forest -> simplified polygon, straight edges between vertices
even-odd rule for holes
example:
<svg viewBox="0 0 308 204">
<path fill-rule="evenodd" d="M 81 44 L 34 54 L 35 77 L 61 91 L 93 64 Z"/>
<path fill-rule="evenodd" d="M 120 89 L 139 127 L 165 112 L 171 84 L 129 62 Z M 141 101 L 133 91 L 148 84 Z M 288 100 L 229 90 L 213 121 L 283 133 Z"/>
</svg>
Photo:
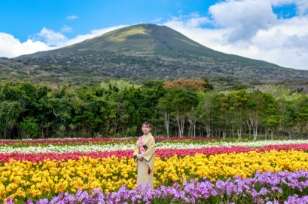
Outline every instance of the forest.
<svg viewBox="0 0 308 204">
<path fill-rule="evenodd" d="M 0 82 L 0 134 L 2 139 L 68 137 L 127 137 L 140 135 L 140 126 L 143 121 L 149 121 L 154 125 L 153 134 L 158 135 L 186 137 L 205 137 L 251 139 L 282 137 L 292 138 L 301 137 L 307 137 L 308 129 L 308 94 L 277 85 L 261 85 L 253 87 L 240 87 L 224 90 L 215 90 L 207 80 L 178 79 L 180 80 L 161 81 L 157 80 L 147 81 L 141 84 L 136 84 L 130 81 L 120 80 L 110 80 L 98 84 L 81 86 L 40 84 L 28 82 Z"/>
</svg>

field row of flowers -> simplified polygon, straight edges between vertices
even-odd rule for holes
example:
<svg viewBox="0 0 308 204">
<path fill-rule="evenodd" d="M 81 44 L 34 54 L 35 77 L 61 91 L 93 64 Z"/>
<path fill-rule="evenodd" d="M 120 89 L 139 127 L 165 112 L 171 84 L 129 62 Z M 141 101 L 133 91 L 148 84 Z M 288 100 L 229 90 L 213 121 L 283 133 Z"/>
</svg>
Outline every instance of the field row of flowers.
<svg viewBox="0 0 308 204">
<path fill-rule="evenodd" d="M 195 203 L 208 203 L 245 203 L 270 201 L 276 203 L 286 199 L 290 203 L 300 203 L 306 199 L 308 178 L 308 142 L 304 140 L 272 141 L 240 142 L 204 141 L 199 139 L 189 143 L 189 139 L 165 141 L 160 140 L 156 143 L 154 181 L 155 190 L 149 191 L 147 195 L 142 195 L 136 187 L 136 163 L 132 157 L 132 149 L 135 145 L 135 141 L 116 142 L 112 143 L 112 139 L 95 143 L 88 139 L 84 140 L 86 144 L 78 143 L 78 139 L 58 139 L 63 143 L 45 143 L 41 141 L 19 145 L 13 142 L 0 145 L 0 200 L 9 203 L 60 203 L 124 203 L 132 199 L 136 203 L 147 203 L 146 197 L 150 203 Z M 245 189 L 239 190 L 239 184 Z M 230 191 L 230 185 L 235 189 Z"/>
<path fill-rule="evenodd" d="M 0 139 L 0 147 L 7 146 L 21 147 L 34 146 L 48 146 L 52 145 L 57 146 L 90 145 L 106 145 L 111 147 L 119 145 L 121 146 L 125 144 L 129 147 L 135 143 L 137 137 L 122 137 L 116 138 L 104 137 L 99 138 L 61 138 L 39 139 L 24 139 L 20 140 Z M 175 137 L 155 136 L 155 139 L 158 145 L 165 145 L 177 143 L 179 144 L 196 145 L 211 145 L 209 146 L 218 145 L 222 145 L 226 146 L 231 145 L 250 145 L 261 146 L 267 144 L 295 144 L 306 143 L 306 140 L 271 140 L 249 141 L 244 141 L 240 142 L 232 141 L 226 141 L 219 139 L 215 138 L 199 137 Z"/>
<path fill-rule="evenodd" d="M 129 150 L 105 151 L 83 151 L 61 152 L 49 152 L 43 153 L 37 152 L 33 153 L 29 152 L 26 153 L 22 152 L 0 153 L 0 162 L 7 162 L 11 160 L 24 161 L 39 162 L 45 160 L 76 160 L 82 157 L 99 158 L 106 158 L 111 157 L 124 158 L 122 157 L 131 158 L 133 153 L 133 152 L 130 148 Z M 258 152 L 264 152 L 272 150 L 289 150 L 308 151 L 308 144 L 286 144 L 282 145 L 268 145 L 260 147 L 231 146 L 230 147 L 218 146 L 214 147 L 194 148 L 187 149 L 165 148 L 162 149 L 158 148 L 155 153 L 155 155 L 161 158 L 169 157 L 174 156 L 192 156 L 196 154 L 213 155 L 217 154 L 232 153 L 241 153 L 253 151 Z"/>
<path fill-rule="evenodd" d="M 131 190 L 123 186 L 116 192 L 108 193 L 104 193 L 99 189 L 95 189 L 90 192 L 78 190 L 76 193 L 62 193 L 49 199 L 41 199 L 35 202 L 28 200 L 28 204 L 38 203 L 36 204 L 79 203 L 86 203 L 90 204 L 105 203 L 117 204 L 120 203 L 179 203 L 232 203 L 236 203 L 240 201 L 242 203 L 278 204 L 282 201 L 285 201 L 285 204 L 292 204 L 296 203 L 301 204 L 308 203 L 308 172 L 301 171 L 297 172 L 284 172 L 275 173 L 256 173 L 253 178 L 244 178 L 235 177 L 226 181 L 220 180 L 213 182 L 207 180 L 186 182 L 183 186 L 175 183 L 171 186 L 161 186 L 156 189 L 148 189 L 144 190 L 139 188 Z M 289 196 L 291 192 L 296 195 Z"/>
<path fill-rule="evenodd" d="M 57 138 L 35 139 L 24 139 L 20 140 L 20 139 L 16 140 L 6 139 L 0 139 L 0 145 L 24 146 L 29 146 L 29 145 L 33 146 L 56 145 L 67 145 L 90 144 L 114 144 L 121 143 L 119 144 L 128 143 L 132 143 L 134 142 L 136 138 L 132 137 L 121 137 L 117 138 L 107 137 L 102 137 L 98 138 Z M 175 142 L 205 142 L 218 141 L 217 139 L 201 137 L 169 137 L 169 138 L 165 136 L 156 136 L 155 139 L 158 142 L 170 141 Z"/>
<path fill-rule="evenodd" d="M 118 151 L 129 150 L 134 149 L 135 143 L 115 143 L 111 144 L 107 143 L 100 144 L 96 144 L 60 145 L 53 145 L 51 144 L 42 146 L 30 145 L 26 146 L 22 146 L 6 145 L 0 146 L 0 153 L 11 153 L 15 152 L 26 153 L 32 153 L 67 152 L 85 152 L 108 151 Z M 242 147 L 259 147 L 272 145 L 276 145 L 295 144 L 305 144 L 308 142 L 305 140 L 270 140 L 268 141 L 261 141 L 239 142 L 211 142 L 203 143 L 205 142 L 193 143 L 189 143 L 176 141 L 168 142 L 156 142 L 156 148 L 161 149 L 197 149 L 211 147 L 235 147 L 233 146 Z"/>
<path fill-rule="evenodd" d="M 50 198 L 62 192 L 69 192 L 73 193 L 80 189 L 90 191 L 96 188 L 100 188 L 105 192 L 110 192 L 117 191 L 120 187 L 125 186 L 131 188 L 135 188 L 136 172 L 136 165 L 133 159 L 126 157 L 120 158 L 116 157 L 96 158 L 82 157 L 76 160 L 46 160 L 36 163 L 28 161 L 11 161 L 3 163 L 0 167 L 0 198 L 3 199 L 10 197 L 19 200 L 24 200 L 28 198 L 36 199 L 45 198 Z M 253 176 L 257 171 L 264 172 L 277 172 L 286 170 L 293 172 L 303 170 L 308 171 L 308 152 L 300 151 L 293 150 L 285 151 L 270 150 L 272 151 L 258 152 L 253 151 L 242 153 L 226 153 L 210 155 L 201 154 L 197 154 L 190 156 L 174 156 L 163 158 L 158 157 L 155 162 L 155 176 L 154 183 L 156 187 L 163 185 L 169 186 L 176 182 L 182 184 L 191 179 L 202 179 L 206 178 L 212 181 L 238 176 L 245 178 Z"/>
</svg>

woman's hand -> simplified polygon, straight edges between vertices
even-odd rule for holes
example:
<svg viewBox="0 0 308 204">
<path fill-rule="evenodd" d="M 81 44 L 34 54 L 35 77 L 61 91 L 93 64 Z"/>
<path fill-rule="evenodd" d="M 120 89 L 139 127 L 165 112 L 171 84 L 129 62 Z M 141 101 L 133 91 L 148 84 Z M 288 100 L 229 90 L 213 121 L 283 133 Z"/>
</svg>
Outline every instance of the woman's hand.
<svg viewBox="0 0 308 204">
<path fill-rule="evenodd" d="M 143 156 L 144 155 L 140 154 L 135 155 L 138 157 L 136 158 L 142 161 L 143 159 Z"/>
</svg>

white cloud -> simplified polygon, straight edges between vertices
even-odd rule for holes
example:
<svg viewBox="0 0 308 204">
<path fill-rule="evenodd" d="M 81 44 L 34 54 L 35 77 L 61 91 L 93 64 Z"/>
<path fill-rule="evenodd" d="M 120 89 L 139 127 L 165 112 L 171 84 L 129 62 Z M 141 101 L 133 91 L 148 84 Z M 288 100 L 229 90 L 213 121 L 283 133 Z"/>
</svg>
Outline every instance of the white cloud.
<svg viewBox="0 0 308 204">
<path fill-rule="evenodd" d="M 26 54 L 30 54 L 35 52 L 55 49 L 81 42 L 85 40 L 93 38 L 101 35 L 107 32 L 114 30 L 118 28 L 124 27 L 123 25 L 121 26 L 117 26 L 93 30 L 86 34 L 79 35 L 75 37 L 69 39 L 62 33 L 54 31 L 48 28 L 42 28 L 40 32 L 33 37 L 23 42 L 16 38 L 12 35 L 7 33 L 0 33 L 0 57 L 7 57 L 11 58 Z"/>
<path fill-rule="evenodd" d="M 70 26 L 64 25 L 61 30 L 62 33 L 67 33 L 72 31 L 72 28 Z"/>
<path fill-rule="evenodd" d="M 291 4 L 296 2 L 298 0 L 269 0 L 266 2 L 268 2 L 274 6 L 278 6 Z M 265 1 L 267 0 L 262 0 Z"/>
<path fill-rule="evenodd" d="M 198 26 L 202 25 L 206 23 L 208 23 L 211 21 L 206 17 L 194 17 L 196 18 L 192 18 L 189 20 L 189 24 L 193 25 L 194 26 Z"/>
<path fill-rule="evenodd" d="M 36 37 L 40 40 L 46 43 L 47 45 L 52 46 L 58 46 L 62 44 L 67 41 L 67 38 L 62 33 L 53 31 L 54 30 L 49 29 L 44 27 L 44 29 L 43 27 L 39 33 L 38 33 Z"/>
<path fill-rule="evenodd" d="M 108 32 L 119 28 L 124 27 L 124 25 L 119 25 L 121 26 L 114 26 L 106 28 L 98 29 L 93 30 L 86 34 L 79 35 L 73 38 L 66 41 L 61 47 L 65 46 L 70 45 L 81 42 L 85 40 L 93 38 L 98 36 L 103 35 L 103 34 Z"/>
<path fill-rule="evenodd" d="M 79 17 L 75 15 L 69 15 L 71 16 L 67 16 L 66 19 L 69 20 L 75 20 L 79 19 Z"/>
<path fill-rule="evenodd" d="M 276 23 L 277 19 L 275 15 L 273 14 L 271 4 L 266 1 L 261 1 L 248 0 L 244 1 L 228 1 L 216 4 L 210 7 L 209 11 L 212 16 L 213 20 L 217 26 L 233 29 L 228 38 L 228 40 L 233 41 L 248 39 L 254 35 L 260 29 L 265 29 Z"/>
<path fill-rule="evenodd" d="M 298 11 L 300 15 L 304 15 L 308 13 L 308 1 L 306 0 L 297 0 L 297 4 L 296 2 L 298 9 Z"/>
<path fill-rule="evenodd" d="M 302 0 L 260 0 L 256 1 L 252 0 L 229 0 L 213 5 L 209 10 L 214 28 L 211 28 L 194 24 L 192 19 L 184 19 L 174 18 L 164 24 L 182 33 L 192 39 L 208 47 L 227 53 L 236 54 L 251 58 L 259 59 L 275 63 L 287 67 L 302 69 L 308 69 L 308 15 L 300 15 L 287 19 L 278 19 L 271 9 L 273 5 L 278 6 L 293 3 L 298 6 Z"/>
<path fill-rule="evenodd" d="M 21 42 L 13 36 L 9 34 L 5 33 L 0 33 L 0 56 L 11 57 L 13 57 L 21 55 L 50 49 L 49 46 L 42 42 L 38 41 L 34 41 L 30 39 L 24 42 Z"/>
</svg>

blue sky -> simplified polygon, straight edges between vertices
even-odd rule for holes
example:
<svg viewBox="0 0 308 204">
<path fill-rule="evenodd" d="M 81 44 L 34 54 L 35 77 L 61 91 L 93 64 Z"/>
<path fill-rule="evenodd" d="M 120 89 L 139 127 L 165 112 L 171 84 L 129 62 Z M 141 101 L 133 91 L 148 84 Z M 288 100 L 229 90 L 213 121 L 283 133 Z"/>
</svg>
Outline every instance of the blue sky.
<svg viewBox="0 0 308 204">
<path fill-rule="evenodd" d="M 201 15 L 207 15 L 207 11 L 208 7 L 218 1 L 212 0 L 157 0 L 153 1 L 143 0 L 88 0 L 21 0 L 0 0 L 0 16 L 1 22 L 0 27 L 0 31 L 10 33 L 22 40 L 25 40 L 41 30 L 43 26 L 55 30 L 60 30 L 67 25 L 73 29 L 67 35 L 71 36 L 81 33 L 85 33 L 93 29 L 123 24 L 134 24 L 144 22 L 151 22 L 155 23 L 161 21 L 169 19 L 175 16 L 185 15 L 197 12 Z M 69 19 L 69 16 L 75 16 L 79 19 Z"/>
<path fill-rule="evenodd" d="M 308 52 L 308 0 L 130 0 L 19 0 L 0 0 L 0 57 L 13 57 L 38 51 L 57 48 L 100 35 L 108 31 L 123 26 L 141 23 L 154 23 L 166 25 L 178 31 L 204 45 L 220 51 L 268 61 L 284 66 L 302 69 L 308 69 L 308 60 L 305 56 Z M 294 60 L 286 60 L 286 55 Z"/>
</svg>

